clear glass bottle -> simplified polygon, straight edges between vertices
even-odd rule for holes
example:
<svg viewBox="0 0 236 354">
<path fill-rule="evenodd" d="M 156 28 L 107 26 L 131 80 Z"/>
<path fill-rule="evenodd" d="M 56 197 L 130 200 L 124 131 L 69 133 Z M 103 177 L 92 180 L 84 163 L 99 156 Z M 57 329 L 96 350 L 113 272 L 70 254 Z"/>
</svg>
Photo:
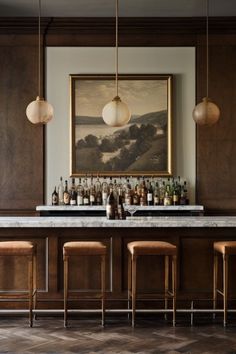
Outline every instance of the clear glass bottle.
<svg viewBox="0 0 236 354">
<path fill-rule="evenodd" d="M 64 203 L 63 193 L 64 193 L 63 179 L 64 178 L 60 177 L 60 183 L 58 187 L 58 193 L 59 205 L 63 205 Z"/>
<path fill-rule="evenodd" d="M 97 179 L 95 183 L 95 195 L 96 205 L 102 205 L 102 196 L 101 183 L 98 176 L 97 175 Z"/>
<path fill-rule="evenodd" d="M 106 181 L 106 177 L 104 177 L 104 180 L 102 184 L 102 204 L 105 205 L 107 204 L 108 192 L 108 185 Z"/>
<path fill-rule="evenodd" d="M 83 187 L 81 183 L 81 178 L 79 178 L 79 183 L 77 187 L 77 205 L 79 206 L 83 205 L 83 201 L 84 191 Z"/>
</svg>

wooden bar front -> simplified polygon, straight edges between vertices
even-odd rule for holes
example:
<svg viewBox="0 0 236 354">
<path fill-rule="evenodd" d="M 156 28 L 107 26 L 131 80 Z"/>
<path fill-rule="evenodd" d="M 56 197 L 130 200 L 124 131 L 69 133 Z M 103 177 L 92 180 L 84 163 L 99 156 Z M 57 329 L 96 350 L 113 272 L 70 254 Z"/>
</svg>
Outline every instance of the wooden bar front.
<svg viewBox="0 0 236 354">
<path fill-rule="evenodd" d="M 108 302 L 107 308 L 126 308 L 127 288 L 127 243 L 134 240 L 162 240 L 170 242 L 178 246 L 178 307 L 187 306 L 192 299 L 209 299 L 208 306 L 212 298 L 213 276 L 213 242 L 221 240 L 234 240 L 236 235 L 236 227 L 178 227 L 133 228 L 105 227 L 90 228 L 82 227 L 65 227 L 61 228 L 39 227 L 34 228 L 30 227 L 5 227 L 0 229 L 1 240 L 29 240 L 37 243 L 37 277 L 39 293 L 39 299 L 38 308 L 45 309 L 60 309 L 63 305 L 63 264 L 62 249 L 65 242 L 73 240 L 98 240 L 106 244 L 108 248 L 106 285 Z M 99 262 L 97 257 L 84 257 L 71 260 L 69 271 L 70 277 L 69 285 L 72 290 L 80 290 L 79 298 L 84 300 L 76 303 L 72 306 L 86 308 L 94 308 L 99 307 L 99 302 L 85 301 L 86 297 L 97 292 L 100 288 Z M 163 272 L 164 260 L 160 257 L 140 257 L 138 264 L 138 290 L 145 299 L 145 293 L 151 293 L 160 292 L 164 286 Z M 22 290 L 27 288 L 27 273 L 21 270 L 27 265 L 20 264 L 23 260 L 11 257 L 2 257 L 0 261 L 0 290 Z M 230 292 L 236 293 L 236 285 L 233 280 L 236 269 L 236 260 L 232 257 L 230 264 Z M 24 308 L 25 304 L 19 303 L 2 303 L 1 308 Z"/>
</svg>

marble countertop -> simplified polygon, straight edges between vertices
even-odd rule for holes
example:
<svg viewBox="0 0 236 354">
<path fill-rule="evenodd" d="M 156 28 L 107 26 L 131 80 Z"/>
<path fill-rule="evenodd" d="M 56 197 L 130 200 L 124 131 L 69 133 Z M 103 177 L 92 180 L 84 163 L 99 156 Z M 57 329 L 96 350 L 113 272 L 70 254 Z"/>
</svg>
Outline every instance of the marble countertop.
<svg viewBox="0 0 236 354">
<path fill-rule="evenodd" d="M 70 227 L 87 228 L 101 227 L 112 228 L 128 228 L 137 227 L 135 228 L 168 227 L 182 228 L 201 227 L 211 228 L 220 227 L 236 227 L 236 217 L 232 216 L 211 217 L 201 216 L 195 216 L 197 217 L 189 216 L 185 217 L 181 216 L 173 217 L 169 216 L 159 217 L 133 217 L 133 219 L 128 218 L 125 220 L 108 220 L 104 217 L 81 217 L 77 216 L 73 217 L 4 217 L 0 217 L 0 228 L 19 228 L 23 227 L 30 228 L 72 228 Z"/>
<path fill-rule="evenodd" d="M 105 206 L 69 206 L 61 205 L 57 206 L 47 205 L 36 206 L 36 211 L 96 211 L 105 210 Z M 172 205 L 170 206 L 135 206 L 136 210 L 141 210 L 139 211 L 148 210 L 153 210 L 160 211 L 165 210 L 182 211 L 180 210 L 187 211 L 203 211 L 204 207 L 201 205 Z"/>
</svg>

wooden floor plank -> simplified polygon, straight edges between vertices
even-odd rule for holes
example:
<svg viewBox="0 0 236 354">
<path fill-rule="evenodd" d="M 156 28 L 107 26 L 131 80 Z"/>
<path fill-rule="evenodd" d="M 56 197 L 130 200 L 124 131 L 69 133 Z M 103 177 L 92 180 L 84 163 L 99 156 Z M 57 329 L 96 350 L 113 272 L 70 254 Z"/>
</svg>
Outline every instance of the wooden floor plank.
<svg viewBox="0 0 236 354">
<path fill-rule="evenodd" d="M 186 322 L 181 322 L 174 328 L 163 320 L 141 319 L 137 322 L 137 326 L 133 329 L 128 323 L 126 319 L 109 319 L 107 324 L 103 329 L 98 318 L 92 319 L 69 320 L 70 327 L 66 329 L 63 328 L 63 320 L 60 318 L 41 318 L 36 321 L 33 329 L 28 327 L 26 318 L 0 318 L 0 354 L 6 353 L 8 354 L 19 353 L 30 354 L 34 353 L 51 354 L 70 354 L 74 353 L 101 354 L 114 354 L 118 353 L 127 354 L 135 353 L 140 354 L 150 353 L 155 354 L 161 353 L 168 354 L 223 354 L 221 353 L 231 354 L 236 353 L 236 323 L 224 329 L 221 321 L 214 324 L 209 324 L 209 317 L 207 322 L 202 321 L 192 327 Z"/>
</svg>

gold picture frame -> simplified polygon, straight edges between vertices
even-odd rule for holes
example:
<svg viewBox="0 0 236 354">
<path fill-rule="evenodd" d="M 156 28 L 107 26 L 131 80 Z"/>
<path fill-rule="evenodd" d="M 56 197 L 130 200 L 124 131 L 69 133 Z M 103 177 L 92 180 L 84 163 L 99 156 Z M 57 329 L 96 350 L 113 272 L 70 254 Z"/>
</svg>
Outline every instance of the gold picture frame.
<svg viewBox="0 0 236 354">
<path fill-rule="evenodd" d="M 117 128 L 107 126 L 102 119 L 102 109 L 115 95 L 115 75 L 103 74 L 105 75 L 70 75 L 70 86 L 71 152 L 71 177 L 83 176 L 87 174 L 107 176 L 172 176 L 172 97 L 173 75 L 169 74 L 129 74 L 119 75 L 119 95 L 123 101 L 127 103 L 131 111 L 131 120 L 126 126 Z"/>
</svg>

